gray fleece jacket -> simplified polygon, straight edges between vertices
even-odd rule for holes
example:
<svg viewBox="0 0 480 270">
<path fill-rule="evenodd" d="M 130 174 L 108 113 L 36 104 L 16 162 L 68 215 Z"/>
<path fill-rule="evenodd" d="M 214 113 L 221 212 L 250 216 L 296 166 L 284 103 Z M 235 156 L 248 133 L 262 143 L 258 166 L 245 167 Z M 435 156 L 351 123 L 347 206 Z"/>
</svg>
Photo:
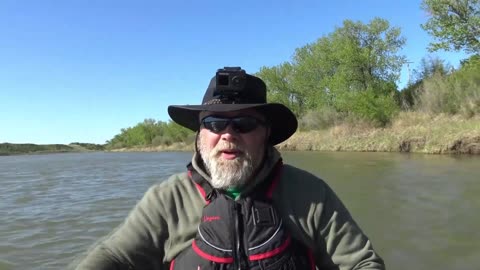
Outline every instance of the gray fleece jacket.
<svg viewBox="0 0 480 270">
<path fill-rule="evenodd" d="M 126 220 L 107 237 L 92 249 L 76 268 L 79 270 L 141 269 L 162 270 L 169 269 L 169 262 L 190 244 L 195 236 L 205 202 L 202 196 L 185 172 L 171 176 L 168 180 L 151 187 L 130 213 Z M 284 165 L 281 178 L 273 194 L 274 204 L 294 238 L 298 239 L 312 249 L 315 261 L 318 269 L 385 269 L 384 262 L 374 250 L 367 236 L 362 232 L 338 197 L 324 181 L 307 172 L 289 165 Z M 263 181 L 280 158 L 280 154 L 273 146 L 269 151 L 263 167 L 249 185 L 244 189 L 245 193 L 254 188 Z M 192 162 L 194 167 L 205 179 L 210 180 L 197 155 L 193 155 Z"/>
</svg>

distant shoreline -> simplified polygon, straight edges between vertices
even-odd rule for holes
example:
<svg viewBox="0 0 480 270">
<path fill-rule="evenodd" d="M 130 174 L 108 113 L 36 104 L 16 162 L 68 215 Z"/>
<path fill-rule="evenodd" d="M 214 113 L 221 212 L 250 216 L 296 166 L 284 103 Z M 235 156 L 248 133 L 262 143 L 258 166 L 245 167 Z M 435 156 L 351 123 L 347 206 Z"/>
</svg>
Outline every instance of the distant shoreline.
<svg viewBox="0 0 480 270">
<path fill-rule="evenodd" d="M 0 156 L 23 155 L 35 155 L 48 154 L 71 153 L 78 153 L 100 151 L 104 151 L 104 146 L 102 145 L 86 143 L 72 143 L 67 145 L 65 144 L 47 144 L 43 145 L 37 144 L 22 144 L 4 143 L 0 143 Z"/>
<path fill-rule="evenodd" d="M 430 116 L 425 114 L 411 112 L 402 114 L 387 128 L 375 128 L 360 124 L 338 125 L 325 130 L 311 131 L 299 131 L 286 141 L 276 146 L 279 150 L 292 151 L 311 151 L 376 152 L 398 152 L 432 154 L 461 154 L 480 155 L 480 116 L 466 119 L 459 117 L 442 115 Z M 150 152 L 173 151 L 194 151 L 194 144 L 177 143 L 169 146 L 154 146 L 116 149 L 109 151 L 118 152 Z"/>
<path fill-rule="evenodd" d="M 465 119 L 460 117 L 442 115 L 430 116 L 425 114 L 409 112 L 401 114 L 391 125 L 385 128 L 375 128 L 359 123 L 338 125 L 325 130 L 305 131 L 299 131 L 286 141 L 276 146 L 279 150 L 292 151 L 332 151 L 355 152 L 399 152 L 433 154 L 461 154 L 480 155 L 480 116 Z M 170 145 L 148 146 L 114 149 L 107 149 L 102 145 L 76 143 L 67 145 L 0 144 L 0 155 L 50 154 L 57 153 L 75 153 L 101 151 L 108 152 L 155 152 L 178 151 L 194 151 L 194 144 L 174 143 Z M 15 148 L 24 150 L 23 151 L 13 152 Z M 6 151 L 9 147 L 10 152 Z"/>
<path fill-rule="evenodd" d="M 19 156 L 38 155 L 49 155 L 58 154 L 77 153 L 79 154 L 84 153 L 103 152 L 109 152 L 107 151 L 96 151 L 93 150 L 89 151 L 47 151 L 27 152 L 23 153 L 18 152 L 12 153 L 0 153 L 0 157 L 5 156 Z"/>
</svg>

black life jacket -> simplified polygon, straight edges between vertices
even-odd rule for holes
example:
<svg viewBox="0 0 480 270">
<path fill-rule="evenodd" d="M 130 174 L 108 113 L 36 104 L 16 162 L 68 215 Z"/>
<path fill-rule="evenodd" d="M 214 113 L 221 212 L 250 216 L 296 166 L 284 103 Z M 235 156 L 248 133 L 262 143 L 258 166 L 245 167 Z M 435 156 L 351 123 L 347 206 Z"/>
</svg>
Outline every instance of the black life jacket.
<svg viewBox="0 0 480 270">
<path fill-rule="evenodd" d="M 252 194 L 236 201 L 215 189 L 194 170 L 190 163 L 188 167 L 189 175 L 205 199 L 207 203 L 203 210 L 201 222 L 198 227 L 197 234 L 190 247 L 179 254 L 170 264 L 170 270 L 179 269 L 207 270 L 212 269 L 226 270 L 231 269 L 285 270 L 296 269 L 316 269 L 311 252 L 302 244 L 291 237 L 283 223 L 281 218 L 273 206 L 271 198 L 275 187 L 280 178 L 282 166 L 281 160 L 266 181 Z"/>
</svg>

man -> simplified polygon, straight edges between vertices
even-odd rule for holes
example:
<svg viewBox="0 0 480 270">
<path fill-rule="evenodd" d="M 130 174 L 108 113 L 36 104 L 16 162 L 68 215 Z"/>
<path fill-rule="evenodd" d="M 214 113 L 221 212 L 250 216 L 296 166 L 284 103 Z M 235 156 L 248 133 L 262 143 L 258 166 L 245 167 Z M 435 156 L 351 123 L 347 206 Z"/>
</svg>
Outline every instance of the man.
<svg viewBox="0 0 480 270">
<path fill-rule="evenodd" d="M 266 102 L 266 86 L 262 80 L 246 73 L 241 68 L 227 68 L 219 70 L 208 86 L 201 105 L 169 106 L 168 111 L 173 121 L 197 132 L 195 151 L 187 172 L 174 175 L 166 181 L 152 187 L 134 209 L 124 223 L 105 240 L 94 248 L 76 269 L 316 269 L 385 269 L 384 263 L 339 199 L 326 183 L 309 173 L 292 166 L 282 164 L 280 154 L 273 146 L 289 138 L 297 130 L 297 120 L 293 113 L 284 105 Z"/>
</svg>

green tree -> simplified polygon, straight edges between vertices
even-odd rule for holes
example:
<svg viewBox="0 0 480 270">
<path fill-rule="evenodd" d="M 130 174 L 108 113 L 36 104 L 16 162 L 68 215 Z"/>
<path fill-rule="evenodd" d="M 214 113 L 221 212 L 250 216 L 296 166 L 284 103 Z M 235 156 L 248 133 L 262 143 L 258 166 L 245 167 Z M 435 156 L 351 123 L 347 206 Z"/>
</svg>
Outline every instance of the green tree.
<svg viewBox="0 0 480 270">
<path fill-rule="evenodd" d="M 162 124 L 164 124 L 160 121 L 157 122 L 153 119 L 145 119 L 143 123 L 137 124 L 140 126 L 143 131 L 144 136 L 145 144 L 150 145 L 152 144 L 153 139 L 157 136 L 162 136 L 163 134 Z"/>
<path fill-rule="evenodd" d="M 445 76 L 450 73 L 453 69 L 453 67 L 447 64 L 441 59 L 437 57 L 428 56 L 422 58 L 419 68 L 414 70 L 414 78 L 413 82 L 409 83 L 400 93 L 401 105 L 404 110 L 408 110 L 413 109 L 418 102 L 419 102 L 419 98 L 422 93 L 423 86 L 423 82 L 428 79 L 436 75 Z"/>
<path fill-rule="evenodd" d="M 291 62 L 274 67 L 263 67 L 258 75 L 266 81 L 270 96 L 279 100 L 300 115 L 313 110 L 320 110 L 324 108 L 333 108 L 339 112 L 357 114 L 364 116 L 373 110 L 361 107 L 374 105 L 378 101 L 363 102 L 353 105 L 356 101 L 351 98 L 358 98 L 362 100 L 382 98 L 382 104 L 395 104 L 390 102 L 383 102 L 383 96 L 393 100 L 397 91 L 395 82 L 399 79 L 401 67 L 405 60 L 404 56 L 399 55 L 399 50 L 403 47 L 405 40 L 400 34 L 400 28 L 390 27 L 389 21 L 379 18 L 375 18 L 367 24 L 346 20 L 341 27 L 336 28 L 334 32 L 296 50 Z M 353 93 L 368 92 L 368 94 L 358 95 Z M 378 122 L 385 123 L 383 115 Z M 374 115 L 381 115 L 377 111 Z"/>
<path fill-rule="evenodd" d="M 426 23 L 420 26 L 436 39 L 436 42 L 430 43 L 429 49 L 434 52 L 441 49 L 448 50 L 452 49 L 457 51 L 462 50 L 471 53 L 480 53 L 480 0 L 423 0 L 421 7 L 428 12 L 430 17 Z"/>
<path fill-rule="evenodd" d="M 193 142 L 194 132 L 179 125 L 172 121 L 168 122 L 156 121 L 153 119 L 145 119 L 144 121 L 137 124 L 134 127 L 122 128 L 121 133 L 114 136 L 111 140 L 107 141 L 106 148 L 109 149 L 115 149 L 122 148 L 164 145 L 169 145 L 175 142 L 186 142 L 188 143 Z"/>
<path fill-rule="evenodd" d="M 480 114 L 480 60 L 475 58 L 470 58 L 468 62 L 464 64 L 461 68 L 447 75 L 437 74 L 423 81 L 421 94 L 419 98 L 420 103 L 418 109 L 428 112 L 438 114 L 436 113 L 459 114 L 468 117 Z"/>
<path fill-rule="evenodd" d="M 170 121 L 166 127 L 164 135 L 172 140 L 172 142 L 185 142 L 189 136 L 190 135 L 194 132 L 172 121 Z"/>
<path fill-rule="evenodd" d="M 427 56 L 429 57 L 424 57 L 421 59 L 420 66 L 418 70 L 414 70 L 415 81 L 422 81 L 427 78 L 431 77 L 435 74 L 447 75 L 454 68 L 450 65 L 445 63 L 446 62 L 438 57 Z"/>
<path fill-rule="evenodd" d="M 121 129 L 121 133 L 114 136 L 111 140 L 107 141 L 107 148 L 118 148 L 140 146 L 144 146 L 151 145 L 154 138 L 157 136 L 162 134 L 162 121 L 157 122 L 153 119 L 145 119 L 143 122 L 139 123 L 133 127 L 123 128 Z"/>
<path fill-rule="evenodd" d="M 297 116 L 301 114 L 304 106 L 305 100 L 305 96 L 298 92 L 294 86 L 294 82 L 292 81 L 294 74 L 293 75 L 294 70 L 292 65 L 286 61 L 285 63 L 269 68 L 263 66 L 256 75 L 264 79 L 268 90 L 267 94 L 269 102 L 274 102 L 281 103 L 289 107 Z"/>
</svg>

